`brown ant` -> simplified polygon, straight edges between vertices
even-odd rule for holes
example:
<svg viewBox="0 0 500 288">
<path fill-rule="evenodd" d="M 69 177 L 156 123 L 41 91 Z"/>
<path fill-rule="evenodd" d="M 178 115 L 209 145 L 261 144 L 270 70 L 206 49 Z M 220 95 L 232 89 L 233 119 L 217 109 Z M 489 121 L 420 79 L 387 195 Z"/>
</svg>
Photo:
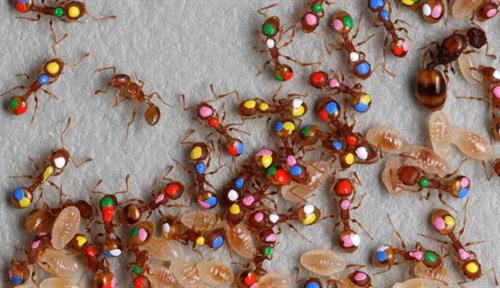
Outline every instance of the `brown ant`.
<svg viewBox="0 0 500 288">
<path fill-rule="evenodd" d="M 49 179 L 51 177 L 57 176 L 63 173 L 69 161 L 71 161 L 77 169 L 86 163 L 92 161 L 91 157 L 86 159 L 80 163 L 76 163 L 64 144 L 64 135 L 70 126 L 71 122 L 71 117 L 69 117 L 67 123 L 60 136 L 60 140 L 62 148 L 52 152 L 47 162 L 43 164 L 43 169 L 39 169 L 39 165 L 30 158 L 30 159 L 35 165 L 36 170 L 44 172 L 35 177 L 30 175 L 16 176 L 13 178 L 28 178 L 33 180 L 31 185 L 17 188 L 10 196 L 10 201 L 15 208 L 19 209 L 28 207 L 33 202 L 34 194 L 45 182 L 57 187 L 56 185 L 52 183 Z"/>
<path fill-rule="evenodd" d="M 226 115 L 225 109 L 221 119 L 219 113 L 208 103 L 234 94 L 239 100 L 239 92 L 236 90 L 219 95 L 216 94 L 213 84 L 211 84 L 210 89 L 215 100 L 203 101 L 192 107 L 186 107 L 185 96 L 183 93 L 181 96 L 184 112 L 195 108 L 196 112 L 196 118 L 201 122 L 206 124 L 215 131 L 208 134 L 207 138 L 213 135 L 214 132 L 217 133 L 222 137 L 226 139 L 226 149 L 227 153 L 234 157 L 237 157 L 243 154 L 244 150 L 244 144 L 240 139 L 232 137 L 229 133 L 229 131 L 236 131 L 245 132 L 233 127 L 242 124 L 233 124 L 223 125 Z M 219 143 L 220 145 L 220 138 Z"/>
<path fill-rule="evenodd" d="M 300 25 L 302 29 L 305 33 L 315 33 L 316 28 L 319 26 L 320 20 L 325 14 L 323 6 L 325 5 L 332 5 L 333 2 L 326 0 L 311 0 L 304 6 L 302 10 L 303 14 L 300 21 Z"/>
<path fill-rule="evenodd" d="M 295 30 L 294 25 L 282 31 L 279 17 L 275 16 L 268 17 L 264 12 L 266 10 L 279 5 L 276 3 L 262 8 L 258 10 L 258 13 L 267 18 L 262 26 L 261 34 L 264 38 L 263 42 L 267 48 L 257 49 L 259 53 L 269 52 L 271 56 L 271 59 L 265 62 L 259 75 L 264 71 L 267 66 L 273 62 L 275 67 L 273 74 L 275 80 L 282 81 L 286 81 L 291 80 L 294 74 L 293 70 L 289 65 L 281 63 L 279 59 L 281 57 L 300 65 L 300 66 L 305 67 L 319 64 L 318 62 L 314 63 L 304 63 L 290 57 L 281 53 L 280 49 L 288 46 L 295 40 Z M 289 41 L 281 45 L 280 44 L 282 37 L 288 33 L 288 31 L 292 31 Z"/>
<path fill-rule="evenodd" d="M 128 137 L 128 132 L 132 123 L 134 121 L 139 108 L 137 104 L 142 103 L 146 104 L 147 108 L 144 114 L 144 118 L 149 125 L 152 126 L 156 125 L 160 119 L 161 115 L 160 109 L 151 101 L 153 97 L 157 97 L 162 103 L 170 107 L 173 107 L 162 99 L 159 93 L 155 92 L 146 95 L 143 90 L 145 82 L 141 80 L 137 80 L 138 83 L 133 82 L 128 74 L 116 74 L 116 67 L 112 66 L 97 69 L 94 73 L 100 72 L 108 70 L 112 70 L 112 76 L 104 90 L 97 89 L 94 94 L 102 93 L 106 94 L 110 88 L 116 88 L 115 99 L 113 107 L 117 106 L 122 102 L 127 100 L 133 102 L 134 106 L 131 119 L 127 125 L 126 140 Z"/>
<path fill-rule="evenodd" d="M 132 271 L 132 276 L 134 287 L 152 287 L 149 279 L 144 275 L 149 272 L 149 267 L 148 262 L 150 257 L 147 250 L 140 250 L 137 248 L 133 248 L 131 252 L 135 257 L 134 263 L 128 264 Z"/>
</svg>

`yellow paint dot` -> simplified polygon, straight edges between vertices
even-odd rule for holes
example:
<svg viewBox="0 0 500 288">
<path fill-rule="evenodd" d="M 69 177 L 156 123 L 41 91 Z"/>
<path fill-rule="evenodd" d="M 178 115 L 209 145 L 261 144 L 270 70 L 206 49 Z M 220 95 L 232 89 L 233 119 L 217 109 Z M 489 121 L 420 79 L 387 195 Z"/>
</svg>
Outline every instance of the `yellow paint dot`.
<svg viewBox="0 0 500 288">
<path fill-rule="evenodd" d="M 354 161 L 354 155 L 351 153 L 347 154 L 345 157 L 345 161 L 348 165 L 352 165 Z"/>
<path fill-rule="evenodd" d="M 315 222 L 317 218 L 316 214 L 314 213 L 313 213 L 309 215 L 303 220 L 305 221 L 301 222 L 305 225 L 309 225 Z"/>
<path fill-rule="evenodd" d="M 304 115 L 305 111 L 305 109 L 303 105 L 302 105 L 297 108 L 292 110 L 292 115 L 296 117 L 300 117 Z"/>
<path fill-rule="evenodd" d="M 455 219 L 451 216 L 447 215 L 449 216 L 445 216 L 444 219 L 445 223 L 447 227 L 454 227 L 456 224 Z"/>
<path fill-rule="evenodd" d="M 229 210 L 231 214 L 235 215 L 239 214 L 241 210 L 240 209 L 239 205 L 237 204 L 233 204 L 231 205 Z"/>
<path fill-rule="evenodd" d="M 361 103 L 362 102 L 365 104 L 369 104 L 371 101 L 371 96 L 367 94 L 364 94 L 361 99 Z"/>
<path fill-rule="evenodd" d="M 196 160 L 200 158 L 202 155 L 202 151 L 201 147 L 197 146 L 195 147 L 191 150 L 190 156 L 192 160 Z"/>
<path fill-rule="evenodd" d="M 473 274 L 478 272 L 479 270 L 479 269 L 478 265 L 474 262 L 469 262 L 471 263 L 466 264 L 465 268 L 467 272 L 472 273 L 473 273 Z"/>
<path fill-rule="evenodd" d="M 49 166 L 43 173 L 42 178 L 43 176 L 42 181 L 45 182 L 54 172 L 54 168 L 51 166 Z"/>
<path fill-rule="evenodd" d="M 201 246 L 205 244 L 205 238 L 202 236 L 198 237 L 196 240 L 196 244 Z"/>
<path fill-rule="evenodd" d="M 75 6 L 73 6 L 69 8 L 68 13 L 69 17 L 72 18 L 76 18 L 80 16 L 81 14 L 79 7 Z"/>
<path fill-rule="evenodd" d="M 87 241 L 86 237 L 85 237 L 81 235 L 80 235 L 76 237 L 77 244 L 80 248 L 81 247 L 85 244 L 87 243 Z"/>
<path fill-rule="evenodd" d="M 58 63 L 56 62 L 49 62 L 46 67 L 47 72 L 52 75 L 58 74 L 60 70 L 60 67 Z"/>
<path fill-rule="evenodd" d="M 270 106 L 266 103 L 264 102 L 259 105 L 259 109 L 262 111 L 267 111 L 269 107 Z"/>
<path fill-rule="evenodd" d="M 252 109 L 256 107 L 256 101 L 252 100 L 249 100 L 245 101 L 243 105 L 244 105 L 244 107 L 248 109 Z"/>
<path fill-rule="evenodd" d="M 401 0 L 401 2 L 405 5 L 411 6 L 414 5 L 415 0 Z"/>
<path fill-rule="evenodd" d="M 285 122 L 283 126 L 285 130 L 290 131 L 291 131 L 295 130 L 295 126 L 294 123 L 288 121 L 286 122 Z"/>
<path fill-rule="evenodd" d="M 263 157 L 262 155 L 261 162 L 264 167 L 264 168 L 268 168 L 273 162 L 273 160 L 272 156 L 268 155 L 264 155 Z"/>
<path fill-rule="evenodd" d="M 26 198 L 21 199 L 19 202 L 19 204 L 21 208 L 25 208 L 29 206 L 31 202 L 30 199 L 25 197 Z"/>
</svg>

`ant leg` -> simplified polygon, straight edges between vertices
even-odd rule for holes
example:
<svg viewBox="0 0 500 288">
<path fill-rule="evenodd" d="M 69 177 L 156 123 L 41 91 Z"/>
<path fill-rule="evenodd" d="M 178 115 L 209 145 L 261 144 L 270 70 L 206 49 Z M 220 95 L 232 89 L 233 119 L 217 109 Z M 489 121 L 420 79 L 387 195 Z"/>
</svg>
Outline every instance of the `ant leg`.
<svg viewBox="0 0 500 288">
<path fill-rule="evenodd" d="M 56 46 L 61 42 L 69 35 L 68 33 L 64 33 L 64 34 L 58 41 L 57 38 L 56 33 L 54 27 L 53 21 L 51 19 L 49 22 L 49 26 L 51 33 L 53 42 L 52 44 L 52 48 L 55 56 L 57 56 L 57 53 Z"/>
<path fill-rule="evenodd" d="M 356 44 L 355 43 L 355 47 L 359 47 L 363 45 L 369 41 L 369 40 L 375 36 L 374 32 L 373 35 L 372 33 L 369 37 L 362 41 Z"/>
<path fill-rule="evenodd" d="M 165 101 L 163 99 L 160 95 L 159 93 L 155 92 L 154 92 L 150 94 L 146 96 L 146 97 L 150 99 L 154 96 L 156 96 L 162 103 L 171 108 L 172 108 L 174 107 Z"/>
<path fill-rule="evenodd" d="M 294 231 L 305 240 L 310 244 L 313 244 L 313 242 L 300 232 L 296 227 L 289 223 L 286 223 L 286 225 Z"/>
<path fill-rule="evenodd" d="M 41 90 L 42 91 L 50 97 L 56 100 L 59 100 L 59 98 L 54 94 L 47 90 L 43 88 L 40 88 Z"/>
<path fill-rule="evenodd" d="M 285 34 L 291 29 L 292 33 L 289 40 L 282 45 L 281 44 L 280 48 L 284 48 L 291 44 L 295 39 L 295 37 L 296 35 L 294 26 L 292 26 L 286 30 L 282 33 L 281 32 L 280 37 Z M 278 42 L 279 44 L 279 41 Z"/>
<path fill-rule="evenodd" d="M 404 24 L 413 29 L 417 28 L 406 21 L 401 19 L 396 19 L 394 22 L 395 26 L 396 25 L 400 23 Z"/>
<path fill-rule="evenodd" d="M 313 65 L 318 65 L 322 63 L 320 62 L 311 62 L 309 63 L 305 62 L 301 62 L 287 55 L 281 54 L 280 55 L 280 56 L 299 65 L 303 67 L 305 67 Z"/>
<path fill-rule="evenodd" d="M 366 230 L 366 229 L 358 220 L 354 219 L 350 219 L 351 221 L 359 226 L 373 241 L 374 237 L 374 236 Z"/>
<path fill-rule="evenodd" d="M 266 69 L 266 68 L 273 60 L 274 59 L 269 59 L 269 60 L 265 62 L 261 69 L 260 69 L 256 75 L 257 76 L 258 76 L 263 73 Z"/>
<path fill-rule="evenodd" d="M 122 98 L 121 95 L 121 90 L 117 90 L 114 95 L 114 101 L 112 107 L 114 108 L 116 107 L 121 103 L 127 100 L 127 98 Z"/>
<path fill-rule="evenodd" d="M 21 76 L 25 77 L 28 81 L 29 80 L 31 79 L 30 75 L 29 75 L 26 73 L 19 73 L 15 75 L 19 77 Z"/>
<path fill-rule="evenodd" d="M 192 144 L 194 143 L 190 141 L 186 141 L 192 136 L 190 135 L 193 135 L 196 130 L 192 128 L 190 128 L 187 132 L 185 137 L 180 141 L 180 144 Z M 176 161 L 175 158 L 174 161 Z"/>
<path fill-rule="evenodd" d="M 455 212 L 458 213 L 458 211 L 450 205 L 443 199 L 444 195 L 444 193 L 439 193 L 438 196 L 439 201 L 446 206 L 451 209 Z"/>
<path fill-rule="evenodd" d="M 492 59 L 496 59 L 497 57 L 497 56 L 493 54 L 489 54 L 489 44 L 487 41 L 486 46 L 485 56 L 490 58 Z"/>
<path fill-rule="evenodd" d="M 476 100 L 481 101 L 485 100 L 484 97 L 474 96 L 455 96 L 456 99 L 463 99 Z"/>
<path fill-rule="evenodd" d="M 494 267 L 482 273 L 482 275 L 485 275 L 490 272 L 494 274 L 493 275 L 496 286 L 499 286 L 499 281 L 498 281 L 496 269 Z"/>
<path fill-rule="evenodd" d="M 443 245 L 445 245 L 452 244 L 450 242 L 439 239 L 436 238 L 431 236 L 420 233 L 418 233 L 419 236 L 435 241 Z"/>
<path fill-rule="evenodd" d="M 358 24 L 356 28 L 355 32 L 352 38 L 352 40 L 356 39 L 358 35 L 361 25 L 362 19 L 360 14 L 360 16 L 358 22 Z"/>
<path fill-rule="evenodd" d="M 85 164 L 91 162 L 93 159 L 89 157 L 86 158 L 79 163 L 76 162 L 72 156 L 70 159 L 75 167 L 76 168 L 78 169 Z"/>
<path fill-rule="evenodd" d="M 125 141 L 127 141 L 130 127 L 135 119 L 137 112 L 138 108 L 136 107 L 135 106 L 132 112 L 132 116 L 130 120 L 127 125 L 126 136 Z"/>
<path fill-rule="evenodd" d="M 265 10 L 272 8 L 279 5 L 277 4 L 279 3 L 275 3 L 273 4 L 272 4 L 268 6 L 261 8 L 258 10 L 257 9 L 257 13 L 261 14 L 262 16 L 267 17 L 267 14 L 264 13 Z"/>
<path fill-rule="evenodd" d="M 20 16 L 14 17 L 17 19 L 21 19 L 31 21 L 39 21 L 41 19 L 41 15 L 39 14 L 37 14 L 37 16 L 33 18 L 31 17 Z"/>
<path fill-rule="evenodd" d="M 112 70 L 112 75 L 115 75 L 116 73 L 116 67 L 114 66 L 108 66 L 110 67 L 105 67 L 96 69 L 94 72 L 95 73 L 103 72 L 104 71 L 108 70 Z"/>
<path fill-rule="evenodd" d="M 229 92 L 217 95 L 215 92 L 214 84 L 210 84 L 210 88 L 211 92 L 215 99 L 219 99 L 228 96 L 236 95 L 236 96 L 238 100 L 240 99 L 240 95 L 238 90 L 234 90 Z"/>
<path fill-rule="evenodd" d="M 75 67 L 79 66 L 84 59 L 90 56 L 90 53 L 86 52 L 88 53 L 85 53 L 78 59 L 76 63 L 65 64 L 66 66 Z M 113 68 L 113 76 L 114 74 L 114 66 Z M 96 73 L 98 70 L 100 69 L 96 70 Z"/>
<path fill-rule="evenodd" d="M 118 17 L 114 15 L 110 15 L 99 17 L 97 17 L 91 14 L 87 11 L 85 11 L 85 15 L 86 14 L 92 19 L 95 21 L 100 21 L 108 19 L 110 19 L 114 20 Z"/>
<path fill-rule="evenodd" d="M 25 89 L 26 87 L 23 85 L 20 85 L 13 87 L 8 90 L 2 94 L 0 96 L 1 97 L 6 95 L 15 90 L 21 89 Z"/>
<path fill-rule="evenodd" d="M 478 241 L 468 242 L 462 245 L 465 247 L 473 246 L 483 244 L 487 242 L 484 240 L 480 240 L 482 241 Z"/>
<path fill-rule="evenodd" d="M 359 201 L 358 205 L 355 206 L 351 208 L 351 210 L 355 210 L 359 209 L 362 205 L 362 203 L 364 199 L 367 194 L 366 193 L 362 195 L 360 200 Z"/>
<path fill-rule="evenodd" d="M 459 232 L 458 234 L 458 238 L 460 239 L 462 235 L 463 235 L 465 231 L 465 227 L 467 222 L 467 211 L 469 200 L 471 198 L 467 198 L 467 199 L 464 206 L 464 216 L 462 222 L 462 228 Z"/>
<path fill-rule="evenodd" d="M 188 106 L 190 107 L 186 106 L 185 96 L 186 98 L 185 94 L 181 94 L 181 101 L 183 106 L 183 110 L 186 111 L 190 110 L 196 107 L 196 105 L 194 106 Z"/>
<path fill-rule="evenodd" d="M 386 213 L 387 217 L 396 235 L 399 239 L 401 242 L 401 247 L 405 250 L 407 250 L 407 245 L 398 229 L 397 229 L 392 220 L 389 213 Z"/>
<path fill-rule="evenodd" d="M 36 117 L 36 115 L 39 105 L 39 100 L 37 95 L 35 94 L 34 95 L 35 106 L 34 111 L 31 121 L 31 123 L 33 123 Z"/>
</svg>

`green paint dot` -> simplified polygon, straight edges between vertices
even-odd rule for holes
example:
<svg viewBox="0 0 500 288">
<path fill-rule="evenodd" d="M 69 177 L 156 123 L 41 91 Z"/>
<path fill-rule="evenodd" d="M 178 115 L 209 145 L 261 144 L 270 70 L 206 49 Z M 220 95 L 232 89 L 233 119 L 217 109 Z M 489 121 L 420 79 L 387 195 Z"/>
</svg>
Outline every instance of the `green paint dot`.
<svg viewBox="0 0 500 288">
<path fill-rule="evenodd" d="M 343 17 L 343 21 L 344 25 L 350 29 L 352 29 L 353 25 L 353 21 L 352 17 L 346 15 L 346 16 Z"/>
<path fill-rule="evenodd" d="M 432 263 L 436 262 L 437 258 L 437 254 L 432 251 L 425 251 L 424 256 L 425 261 L 430 262 L 428 263 Z"/>
<path fill-rule="evenodd" d="M 267 171 L 268 175 L 272 176 L 276 174 L 277 168 L 276 170 L 276 166 L 272 166 L 268 168 Z"/>
<path fill-rule="evenodd" d="M 281 75 L 277 74 L 274 75 L 275 80 L 282 81 L 284 81 L 284 79 Z"/>
<path fill-rule="evenodd" d="M 277 32 L 274 26 L 270 23 L 265 23 L 262 27 L 262 32 L 267 36 L 274 36 Z"/>
<path fill-rule="evenodd" d="M 139 228 L 138 230 L 137 226 L 134 226 L 131 231 L 130 234 L 131 237 L 137 237 L 138 235 Z"/>
<path fill-rule="evenodd" d="M 9 104 L 8 102 L 9 107 L 13 110 L 16 110 L 19 104 L 18 103 L 15 99 L 10 99 Z"/>
<path fill-rule="evenodd" d="M 322 4 L 320 3 L 315 3 L 312 8 L 312 10 L 316 13 L 321 13 L 323 11 L 322 6 Z"/>
<path fill-rule="evenodd" d="M 139 265 L 134 264 L 133 268 L 133 272 L 136 276 L 142 273 L 142 271 L 141 267 L 137 266 Z"/>
<path fill-rule="evenodd" d="M 64 15 L 64 10 L 60 7 L 58 7 L 54 9 L 54 15 L 59 18 L 63 17 Z"/>
<path fill-rule="evenodd" d="M 264 250 L 264 254 L 267 258 L 268 257 L 272 254 L 273 250 L 274 249 L 270 246 L 267 246 L 267 248 L 266 246 Z"/>
<path fill-rule="evenodd" d="M 311 134 L 311 129 L 308 127 L 304 127 L 306 128 L 303 128 L 301 132 L 303 134 L 301 135 L 307 136 Z"/>
<path fill-rule="evenodd" d="M 99 204 L 101 206 L 99 207 L 113 206 L 114 204 L 114 202 L 112 198 L 107 196 L 106 196 L 102 198 Z"/>
<path fill-rule="evenodd" d="M 427 178 L 423 178 L 419 181 L 419 185 L 423 188 L 427 188 L 429 184 L 429 180 Z"/>
</svg>

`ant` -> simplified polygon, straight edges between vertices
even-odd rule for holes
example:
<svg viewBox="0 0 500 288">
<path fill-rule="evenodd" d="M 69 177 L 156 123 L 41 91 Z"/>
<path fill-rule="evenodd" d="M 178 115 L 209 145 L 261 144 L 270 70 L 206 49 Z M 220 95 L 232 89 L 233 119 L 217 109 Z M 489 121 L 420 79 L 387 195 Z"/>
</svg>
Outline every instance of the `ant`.
<svg viewBox="0 0 500 288">
<path fill-rule="evenodd" d="M 351 207 L 355 199 L 356 191 L 354 184 L 361 185 L 361 182 L 358 177 L 356 172 L 354 172 L 354 181 L 348 178 L 341 178 L 333 182 L 329 190 L 332 196 L 337 203 L 340 209 L 340 219 L 334 226 L 333 230 L 334 232 L 341 223 L 343 228 L 338 240 L 341 247 L 344 252 L 351 253 L 357 249 L 361 243 L 360 235 L 350 228 L 350 222 L 357 224 L 372 240 L 373 238 L 362 225 L 359 221 L 350 217 L 350 211 L 357 210 L 362 204 L 365 195 L 363 195 L 357 206 Z M 335 180 L 335 172 L 333 177 Z"/>
<path fill-rule="evenodd" d="M 478 17 L 480 21 L 485 21 L 490 19 L 494 17 L 498 14 L 500 1 L 499 3 L 498 0 L 484 0 L 477 8 L 473 16 L 474 17 Z"/>
<path fill-rule="evenodd" d="M 224 194 L 223 201 L 224 204 L 231 204 L 237 202 L 241 197 L 248 189 L 252 182 L 253 177 L 254 179 L 254 174 L 246 170 L 241 171 L 236 177 L 232 179 L 224 186 L 223 190 Z"/>
<path fill-rule="evenodd" d="M 316 28 L 319 26 L 320 19 L 324 17 L 324 10 L 323 6 L 324 4 L 328 5 L 332 5 L 334 3 L 327 0 L 312 0 L 302 8 L 302 12 L 306 11 L 301 18 L 300 24 L 302 29 L 305 33 L 315 33 Z"/>
<path fill-rule="evenodd" d="M 279 17 L 275 16 L 268 17 L 264 12 L 266 10 L 279 5 L 276 3 L 262 8 L 257 12 L 266 18 L 261 31 L 266 48 L 257 49 L 258 53 L 270 52 L 271 59 L 265 62 L 261 70 L 258 74 L 259 75 L 264 71 L 267 66 L 273 62 L 275 67 L 273 73 L 274 79 L 278 81 L 287 81 L 293 78 L 294 73 L 292 68 L 289 65 L 281 63 L 279 58 L 281 57 L 300 65 L 300 66 L 305 67 L 319 64 L 318 62 L 312 63 L 307 63 L 301 62 L 289 56 L 285 55 L 280 52 L 280 49 L 285 48 L 293 42 L 295 38 L 295 29 L 293 25 L 283 31 L 281 26 Z M 282 38 L 290 31 L 292 31 L 290 38 L 286 43 L 280 45 Z"/>
<path fill-rule="evenodd" d="M 486 272 L 482 272 L 481 265 L 478 260 L 476 254 L 472 251 L 466 250 L 467 246 L 478 244 L 483 242 L 471 242 L 463 244 L 459 241 L 465 230 L 468 201 L 468 199 L 465 204 L 464 212 L 463 225 L 457 236 L 454 232 L 456 225 L 456 220 L 447 210 L 441 209 L 435 209 L 432 213 L 430 219 L 431 224 L 435 231 L 444 236 L 447 236 L 450 240 L 450 242 L 437 239 L 423 234 L 418 234 L 424 237 L 434 240 L 444 245 L 451 244 L 458 257 L 454 257 L 454 258 L 460 268 L 460 270 L 464 277 L 469 280 L 476 280 L 485 274 L 490 271 L 493 273 L 495 282 L 497 286 L 499 285 L 496 274 L 495 267 Z"/>
<path fill-rule="evenodd" d="M 128 249 L 136 249 L 140 246 L 142 246 L 148 243 L 153 239 L 154 235 L 154 229 L 152 221 L 145 220 L 138 223 L 132 227 L 129 234 L 130 238 L 128 240 Z"/>
<path fill-rule="evenodd" d="M 400 38 L 396 31 L 402 31 L 408 34 L 408 30 L 402 27 L 396 28 L 395 26 L 400 22 L 409 25 L 408 23 L 403 20 L 399 19 L 395 20 L 393 24 L 390 18 L 392 13 L 392 6 L 390 0 L 388 4 L 388 9 L 385 8 L 385 0 L 368 0 L 368 7 L 372 13 L 375 13 L 379 23 L 375 24 L 376 28 L 377 27 L 383 26 L 388 34 L 385 38 L 383 46 L 386 47 L 389 42 L 389 38 L 391 38 L 390 47 L 391 53 L 395 56 L 400 58 L 405 57 L 409 49 L 409 43 L 406 39 Z M 387 55 L 386 50 L 384 50 L 384 64 Z"/>
<path fill-rule="evenodd" d="M 354 21 L 350 14 L 344 10 L 340 10 L 333 14 L 330 24 L 334 31 L 342 37 L 342 41 L 340 46 L 335 46 L 335 44 L 327 44 L 327 53 L 332 54 L 328 47 L 328 46 L 332 46 L 339 51 L 346 51 L 349 55 L 349 62 L 353 65 L 352 70 L 355 76 L 363 80 L 368 78 L 377 69 L 378 65 L 372 70 L 371 64 L 365 60 L 365 53 L 357 50 L 356 48 L 364 44 L 374 36 L 373 34 L 365 40 L 359 43 L 355 44 L 352 41 L 357 38 L 360 26 L 359 24 L 352 38 L 348 37 L 354 25 Z M 388 72 L 382 64 L 382 66 L 385 72 L 394 77 L 394 75 Z"/>
<path fill-rule="evenodd" d="M 58 97 L 43 87 L 48 86 L 58 80 L 63 71 L 64 66 L 75 67 L 79 66 L 84 59 L 90 56 L 90 53 L 83 54 L 77 62 L 73 64 L 65 63 L 62 59 L 57 57 L 57 53 L 54 46 L 59 42 L 54 42 L 53 47 L 56 57 L 45 62 L 39 69 L 39 73 L 35 81 L 30 84 L 30 86 L 18 85 L 8 90 L 2 94 L 0 96 L 4 96 L 15 90 L 22 89 L 26 89 L 23 95 L 16 95 L 11 97 L 7 104 L 7 110 L 14 115 L 22 115 L 28 110 L 28 99 L 33 95 L 35 102 L 35 109 L 31 121 L 32 124 L 35 119 L 38 108 L 39 99 L 37 93 L 40 90 L 49 96 L 57 100 L 58 100 Z M 24 76 L 29 81 L 32 77 L 26 73 L 22 73 L 15 76 Z"/>
<path fill-rule="evenodd" d="M 145 82 L 141 80 L 137 80 L 138 83 L 133 82 L 128 74 L 116 74 L 116 67 L 114 66 L 96 69 L 93 73 L 96 73 L 108 70 L 112 70 L 112 76 L 104 90 L 100 89 L 94 91 L 95 96 L 100 93 L 106 94 L 110 88 L 116 88 L 115 99 L 113 107 L 117 106 L 122 102 L 127 100 L 133 102 L 134 106 L 131 119 L 127 125 L 126 140 L 128 137 L 128 132 L 132 123 L 134 121 L 139 108 L 137 104 L 142 103 L 146 104 L 147 108 L 144 113 L 144 119 L 150 126 L 154 126 L 159 122 L 161 115 L 160 108 L 151 101 L 153 97 L 157 97 L 163 104 L 171 107 L 173 107 L 162 99 L 159 93 L 155 92 L 148 94 L 144 94 L 143 87 Z"/>
<path fill-rule="evenodd" d="M 132 200 L 127 204 L 120 208 L 120 222 L 123 224 L 127 224 L 132 225 L 137 223 L 141 219 L 144 214 L 147 214 L 146 218 L 149 218 L 153 212 L 163 206 L 168 207 L 177 207 L 177 205 L 167 205 L 169 200 L 175 200 L 180 198 L 184 192 L 184 186 L 182 183 L 167 177 L 169 173 L 173 170 L 173 166 L 169 166 L 163 178 L 163 180 L 169 181 L 160 192 L 155 195 L 154 191 L 150 191 L 154 199 L 147 203 L 139 199 Z"/>
<path fill-rule="evenodd" d="M 332 77 L 329 77 L 327 73 L 323 71 L 318 71 L 311 73 L 309 81 L 310 85 L 316 88 L 321 89 L 329 88 L 331 90 L 336 94 L 341 93 L 345 95 L 349 95 L 351 99 L 351 104 L 356 112 L 364 112 L 368 111 L 371 106 L 372 102 L 372 97 L 367 93 L 363 91 L 363 87 L 361 83 L 355 83 L 354 86 L 348 86 L 344 81 L 344 75 L 332 71 Z"/>
<path fill-rule="evenodd" d="M 229 131 L 236 131 L 245 132 L 233 127 L 242 124 L 232 124 L 224 125 L 220 122 L 224 122 L 226 115 L 224 108 L 222 118 L 220 118 L 218 112 L 208 103 L 234 94 L 239 100 L 239 92 L 236 90 L 219 95 L 216 94 L 213 84 L 210 84 L 210 89 L 215 100 L 204 101 L 199 103 L 193 107 L 186 107 L 185 96 L 183 93 L 181 96 L 184 111 L 195 109 L 197 114 L 195 115 L 199 121 L 207 123 L 214 131 L 208 134 L 207 138 L 216 132 L 222 137 L 226 139 L 226 151 L 233 157 L 237 157 L 243 154 L 244 150 L 244 144 L 240 139 L 232 137 L 229 133 Z M 219 145 L 220 143 L 220 137 L 219 139 Z"/>
<path fill-rule="evenodd" d="M 141 287 L 151 287 L 151 283 L 149 279 L 145 275 L 149 270 L 148 262 L 150 257 L 147 250 L 139 250 L 138 248 L 134 248 L 131 252 L 136 257 L 133 263 L 129 264 L 130 268 L 132 268 L 133 279 L 134 287 L 140 288 Z"/>
<path fill-rule="evenodd" d="M 426 267 L 430 269 L 436 269 L 443 266 L 443 257 L 434 251 L 426 249 L 418 241 L 415 245 L 415 250 L 413 251 L 408 250 L 406 242 L 403 239 L 400 233 L 396 228 L 389 214 L 387 216 L 394 232 L 401 242 L 401 248 L 385 245 L 378 248 L 376 250 L 372 255 L 371 262 L 375 267 L 387 267 L 387 270 L 378 273 L 383 273 L 389 271 L 392 267 L 400 264 L 401 262 L 396 261 L 397 256 L 401 257 L 403 261 L 410 261 L 415 267 L 418 263 L 422 263 Z"/>
<path fill-rule="evenodd" d="M 34 197 L 34 193 L 46 182 L 53 186 L 57 186 L 48 179 L 51 177 L 57 176 L 63 173 L 68 163 L 70 160 L 77 169 L 86 163 L 92 161 L 90 157 L 77 164 L 74 159 L 64 145 L 64 135 L 69 128 L 72 120 L 70 116 L 67 123 L 60 136 L 60 140 L 62 148 L 52 152 L 48 159 L 48 161 L 43 164 L 43 169 L 39 169 L 39 166 L 33 159 L 29 158 L 34 164 L 36 170 L 44 172 L 35 177 L 30 175 L 16 176 L 13 178 L 27 178 L 33 180 L 30 186 L 19 187 L 10 195 L 10 201 L 15 208 L 19 209 L 28 207 L 32 202 Z"/>
<path fill-rule="evenodd" d="M 118 237 L 114 230 L 115 230 L 116 224 L 114 223 L 115 211 L 118 205 L 118 201 L 116 196 L 120 194 L 127 194 L 129 189 L 128 183 L 129 175 L 125 175 L 125 190 L 115 192 L 111 194 L 107 194 L 103 192 L 95 190 L 100 186 L 103 181 L 102 179 L 98 180 L 98 181 L 91 191 L 94 194 L 99 194 L 103 195 L 99 203 L 100 212 L 102 217 L 104 229 L 104 234 L 101 233 L 97 234 L 97 236 L 102 236 L 104 235 L 105 239 L 103 247 L 102 246 L 103 254 L 107 257 L 119 257 L 122 253 L 122 246 L 120 237 Z"/>
<path fill-rule="evenodd" d="M 267 148 L 263 148 L 256 153 L 254 157 L 254 162 L 257 167 L 257 173 L 264 173 L 266 178 L 270 181 L 272 185 L 284 186 L 289 184 L 291 177 L 289 173 L 287 168 L 281 163 L 278 155 L 275 151 Z"/>
<path fill-rule="evenodd" d="M 443 0 L 399 0 L 404 6 L 408 7 L 413 10 L 420 10 L 421 15 L 426 22 L 433 24 L 439 22 L 443 17 L 445 15 L 446 7 Z"/>
<path fill-rule="evenodd" d="M 272 114 L 286 114 L 295 117 L 302 117 L 307 113 L 308 109 L 307 104 L 302 99 L 296 96 L 308 96 L 303 94 L 291 93 L 284 98 L 277 98 L 282 86 L 272 95 L 272 100 L 270 103 L 260 98 L 254 98 L 243 101 L 238 107 L 238 114 L 243 118 L 249 118 L 260 117 Z"/>
</svg>

